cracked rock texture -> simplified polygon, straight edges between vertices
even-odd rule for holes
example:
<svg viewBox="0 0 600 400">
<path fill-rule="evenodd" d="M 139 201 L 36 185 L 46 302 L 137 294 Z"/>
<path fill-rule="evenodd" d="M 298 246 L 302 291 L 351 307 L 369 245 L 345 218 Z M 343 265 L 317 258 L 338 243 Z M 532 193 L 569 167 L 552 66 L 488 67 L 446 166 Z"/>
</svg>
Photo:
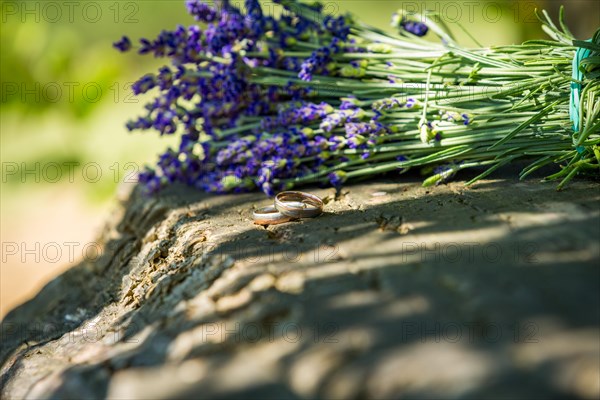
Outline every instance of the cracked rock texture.
<svg viewBox="0 0 600 400">
<path fill-rule="evenodd" d="M 262 194 L 209 196 L 181 187 L 172 188 L 151 199 L 132 192 L 98 238 L 104 249 L 98 258 L 81 262 L 47 285 L 34 299 L 12 311 L 2 323 L 1 398 L 188 398 L 194 396 L 217 398 L 395 398 L 566 397 L 598 398 L 600 394 L 600 272 L 600 192 L 597 182 L 576 181 L 565 192 L 556 192 L 553 185 L 500 179 L 482 181 L 468 189 L 460 182 L 424 189 L 417 182 L 400 183 L 383 181 L 346 187 L 337 197 L 331 189 L 310 190 L 326 199 L 326 212 L 318 218 L 263 228 L 252 224 L 250 211 L 269 202 Z"/>
</svg>

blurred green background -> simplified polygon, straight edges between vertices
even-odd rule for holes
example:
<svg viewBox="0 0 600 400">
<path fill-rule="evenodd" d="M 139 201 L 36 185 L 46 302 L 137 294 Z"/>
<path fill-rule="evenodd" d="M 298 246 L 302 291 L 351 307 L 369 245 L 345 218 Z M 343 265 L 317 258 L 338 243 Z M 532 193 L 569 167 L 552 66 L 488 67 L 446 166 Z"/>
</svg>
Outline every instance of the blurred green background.
<svg viewBox="0 0 600 400">
<path fill-rule="evenodd" d="M 162 29 L 172 29 L 178 24 L 190 25 L 194 21 L 186 14 L 183 0 L 109 1 L 1 1 L 2 21 L 0 36 L 1 110 L 0 118 L 2 172 L 1 195 L 1 218 L 2 252 L 0 316 L 32 295 L 39 287 L 65 268 L 84 257 L 93 257 L 89 246 L 114 204 L 116 190 L 124 180 L 131 184 L 135 179 L 135 172 L 146 162 L 153 162 L 157 153 L 173 142 L 173 138 L 160 138 L 154 133 L 128 133 L 124 127 L 126 120 L 141 113 L 145 99 L 130 96 L 129 85 L 144 73 L 155 70 L 163 61 L 131 54 L 119 54 L 110 44 L 124 34 L 132 38 L 153 37 Z M 519 43 L 527 39 L 544 37 L 533 12 L 535 8 L 544 8 L 557 17 L 560 1 L 393 1 L 349 0 L 325 3 L 328 13 L 352 12 L 367 22 L 388 29 L 390 15 L 398 8 L 439 11 L 446 23 L 458 22 L 484 45 Z M 567 5 L 567 20 L 576 36 L 587 39 L 600 24 L 600 2 L 593 0 L 571 1 Z M 461 44 L 474 45 L 461 29 L 453 29 Z M 264 2 L 268 7 L 277 8 L 272 3 Z"/>
</svg>

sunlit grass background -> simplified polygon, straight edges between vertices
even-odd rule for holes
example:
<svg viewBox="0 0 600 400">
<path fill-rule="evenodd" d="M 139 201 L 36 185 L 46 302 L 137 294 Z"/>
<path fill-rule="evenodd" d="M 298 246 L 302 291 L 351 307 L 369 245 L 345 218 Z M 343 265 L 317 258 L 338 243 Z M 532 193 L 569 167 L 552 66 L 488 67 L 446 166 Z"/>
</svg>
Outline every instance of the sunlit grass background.
<svg viewBox="0 0 600 400">
<path fill-rule="evenodd" d="M 190 25 L 194 21 L 186 14 L 183 0 L 109 1 L 72 2 L 2 1 L 0 76 L 2 87 L 2 104 L 0 121 L 2 170 L 1 205 L 2 265 L 0 272 L 0 317 L 30 296 L 53 277 L 85 256 L 94 258 L 96 248 L 91 244 L 115 203 L 117 189 L 123 180 L 133 181 L 133 174 L 145 163 L 154 161 L 157 153 L 173 142 L 172 138 L 160 138 L 154 133 L 128 133 L 123 126 L 127 119 L 141 112 L 145 100 L 132 97 L 127 86 L 144 73 L 161 66 L 161 60 L 129 54 L 123 55 L 112 49 L 111 43 L 125 33 L 133 38 L 153 37 L 162 29 L 172 29 L 178 24 Z M 544 37 L 533 14 L 534 8 L 546 8 L 555 16 L 560 3 L 553 1 L 394 1 L 348 0 L 327 3 L 329 12 L 352 12 L 368 23 L 388 29 L 390 15 L 400 7 L 439 10 L 446 22 L 458 21 L 483 45 L 519 43 L 527 39 Z M 577 37 L 588 38 L 600 23 L 599 5 L 595 0 L 566 1 L 568 19 Z M 461 29 L 453 29 L 459 41 L 467 45 L 475 44 Z"/>
</svg>

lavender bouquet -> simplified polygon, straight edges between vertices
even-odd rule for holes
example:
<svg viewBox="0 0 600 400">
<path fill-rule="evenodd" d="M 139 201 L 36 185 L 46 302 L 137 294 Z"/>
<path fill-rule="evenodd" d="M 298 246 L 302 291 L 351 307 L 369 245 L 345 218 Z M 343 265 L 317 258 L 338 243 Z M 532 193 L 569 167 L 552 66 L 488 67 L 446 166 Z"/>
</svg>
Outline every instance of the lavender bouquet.
<svg viewBox="0 0 600 400">
<path fill-rule="evenodd" d="M 179 149 L 169 149 L 161 155 L 155 168 L 149 168 L 138 177 L 151 192 L 173 182 L 182 182 L 209 192 L 237 192 L 259 188 L 269 195 L 279 190 L 310 183 L 323 183 L 338 187 L 347 181 L 420 166 L 430 174 L 423 185 L 442 183 L 464 168 L 487 167 L 471 183 L 516 159 L 527 158 L 533 162 L 521 172 L 521 178 L 548 164 L 557 164 L 557 172 L 545 179 L 560 181 L 559 189 L 578 173 L 598 173 L 600 162 L 600 29 L 590 41 L 576 41 L 562 21 L 556 26 L 544 11 L 539 17 L 550 40 L 530 41 L 520 45 L 472 48 L 461 47 L 434 14 L 414 14 L 399 10 L 392 18 L 397 35 L 364 24 L 350 15 L 328 16 L 319 3 L 277 0 L 281 15 L 266 15 L 257 0 L 246 0 L 241 8 L 226 0 L 213 5 L 197 0 L 186 1 L 187 10 L 200 24 L 161 32 L 155 40 L 141 39 L 137 52 L 170 59 L 170 63 L 133 84 L 135 95 L 157 90 L 156 100 L 146 105 L 146 114 L 126 124 L 129 129 L 155 129 L 161 134 L 181 136 Z M 131 41 L 126 36 L 114 45 L 123 52 L 133 48 Z M 424 40 L 425 34 L 438 36 L 436 41 Z"/>
</svg>

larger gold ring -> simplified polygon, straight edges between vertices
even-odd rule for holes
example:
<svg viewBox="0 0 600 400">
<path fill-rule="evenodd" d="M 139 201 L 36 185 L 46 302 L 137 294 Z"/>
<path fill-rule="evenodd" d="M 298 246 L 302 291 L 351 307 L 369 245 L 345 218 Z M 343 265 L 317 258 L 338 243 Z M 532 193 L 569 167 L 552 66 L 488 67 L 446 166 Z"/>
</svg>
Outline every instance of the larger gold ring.
<svg viewBox="0 0 600 400">
<path fill-rule="evenodd" d="M 282 214 L 294 218 L 304 218 L 315 217 L 321 214 L 324 206 L 323 201 L 318 196 L 304 192 L 294 191 L 285 191 L 277 194 L 274 201 L 275 208 Z"/>
<path fill-rule="evenodd" d="M 280 212 L 273 206 L 266 206 L 253 211 L 253 215 L 254 223 L 260 225 L 275 225 L 291 221 L 295 218 L 284 215 Z"/>
</svg>

